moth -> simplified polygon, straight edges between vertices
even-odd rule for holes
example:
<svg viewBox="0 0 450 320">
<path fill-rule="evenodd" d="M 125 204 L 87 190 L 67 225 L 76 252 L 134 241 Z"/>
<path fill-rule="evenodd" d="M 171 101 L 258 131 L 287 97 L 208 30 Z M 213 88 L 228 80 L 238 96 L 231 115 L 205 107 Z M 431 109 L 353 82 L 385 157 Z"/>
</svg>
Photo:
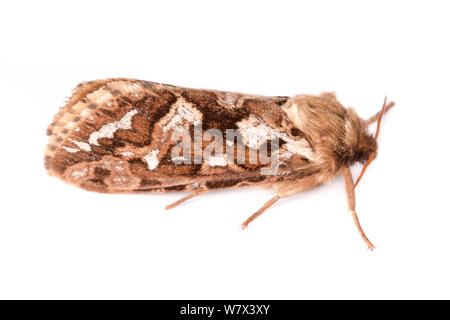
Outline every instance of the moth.
<svg viewBox="0 0 450 320">
<path fill-rule="evenodd" d="M 106 193 L 136 193 L 191 192 L 165 208 L 172 208 L 187 200 L 213 190 L 258 186 L 271 188 L 275 195 L 241 225 L 245 227 L 277 201 L 326 183 L 340 175 L 344 177 L 349 209 L 359 232 L 369 249 L 375 248 L 361 228 L 355 209 L 355 189 L 366 169 L 377 154 L 377 139 L 383 114 L 395 105 L 385 100 L 381 111 L 366 120 L 359 117 L 352 108 L 346 108 L 339 103 L 334 93 L 323 93 L 317 96 L 304 94 L 293 96 L 264 96 L 203 89 L 193 89 L 133 79 L 118 78 L 84 82 L 78 85 L 68 101 L 55 116 L 53 122 L 48 128 L 49 141 L 45 151 L 45 166 L 50 175 L 55 176 L 66 182 L 90 191 Z M 365 164 L 355 184 L 349 168 L 356 162 Z M 377 127 L 375 135 L 369 133 L 368 126 L 377 121 Z"/>
</svg>

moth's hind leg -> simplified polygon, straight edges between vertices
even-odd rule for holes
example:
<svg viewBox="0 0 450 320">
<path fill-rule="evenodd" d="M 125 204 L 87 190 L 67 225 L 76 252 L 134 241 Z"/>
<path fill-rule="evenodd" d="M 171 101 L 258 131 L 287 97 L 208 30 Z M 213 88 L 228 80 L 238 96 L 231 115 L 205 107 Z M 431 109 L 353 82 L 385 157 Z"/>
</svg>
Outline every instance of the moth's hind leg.
<svg viewBox="0 0 450 320">
<path fill-rule="evenodd" d="M 209 191 L 200 191 L 200 190 L 191 193 L 176 201 L 166 206 L 165 209 L 170 209 L 190 199 L 200 195 L 201 194 L 208 192 Z"/>
</svg>

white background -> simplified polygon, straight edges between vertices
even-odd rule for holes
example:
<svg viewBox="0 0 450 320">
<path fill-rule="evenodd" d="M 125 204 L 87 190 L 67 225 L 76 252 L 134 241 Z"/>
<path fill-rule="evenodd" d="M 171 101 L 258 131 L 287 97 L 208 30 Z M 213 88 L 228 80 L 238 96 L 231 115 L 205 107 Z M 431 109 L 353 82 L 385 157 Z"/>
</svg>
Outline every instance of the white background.
<svg viewBox="0 0 450 320">
<path fill-rule="evenodd" d="M 139 299 L 202 298 L 269 299 L 336 298 L 450 298 L 448 147 L 450 62 L 448 3 L 435 1 L 313 1 L 302 3 L 298 1 L 216 1 L 8 1 L 0 4 L 0 99 L 1 107 L 0 298 L 135 298 Z M 279 202 L 243 232 L 238 226 L 273 195 L 269 191 L 256 189 L 216 192 L 194 199 L 171 211 L 164 211 L 164 206 L 184 195 L 108 195 L 91 193 L 68 185 L 47 175 L 43 167 L 46 128 L 75 85 L 82 81 L 108 77 L 129 77 L 190 87 L 199 87 L 268 95 L 290 95 L 334 90 L 344 105 L 353 106 L 363 118 L 379 111 L 385 94 L 397 103 L 382 123 L 378 156 L 357 189 L 357 211 L 368 235 L 378 248 L 373 252 L 367 251 L 356 230 L 347 209 L 343 180 L 339 178 L 330 184 Z M 355 177 L 361 167 L 354 167 Z"/>
</svg>

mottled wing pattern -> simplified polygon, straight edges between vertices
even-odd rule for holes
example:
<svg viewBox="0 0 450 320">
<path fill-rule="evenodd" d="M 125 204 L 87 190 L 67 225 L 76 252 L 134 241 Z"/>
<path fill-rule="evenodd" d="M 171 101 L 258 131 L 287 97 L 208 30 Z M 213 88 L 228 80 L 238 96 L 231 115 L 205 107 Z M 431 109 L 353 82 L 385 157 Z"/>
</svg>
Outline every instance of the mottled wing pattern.
<svg viewBox="0 0 450 320">
<path fill-rule="evenodd" d="M 240 187 L 258 184 L 271 184 L 279 182 L 292 181 L 317 173 L 318 169 L 314 162 L 314 151 L 306 136 L 290 122 L 281 107 L 289 97 L 267 97 L 210 90 L 191 89 L 156 83 L 129 79 L 109 79 L 82 83 L 75 89 L 71 98 L 55 117 L 48 130 L 49 140 L 45 153 L 45 166 L 49 172 L 67 182 L 92 191 L 113 193 L 186 191 Z M 196 127 L 201 126 L 201 130 L 216 129 L 223 133 L 223 147 L 227 147 L 226 129 L 235 129 L 242 139 L 245 149 L 246 163 L 238 164 L 234 160 L 213 155 L 197 164 L 174 164 L 171 155 L 174 147 L 178 142 L 171 139 L 175 130 L 192 135 Z M 279 141 L 280 166 L 277 175 L 262 175 L 260 169 L 269 165 L 258 162 L 250 164 L 248 157 L 249 151 L 257 147 L 252 139 L 256 136 L 270 144 L 275 134 Z M 202 149 L 209 144 L 202 141 Z M 191 156 L 194 163 L 194 151 Z"/>
</svg>

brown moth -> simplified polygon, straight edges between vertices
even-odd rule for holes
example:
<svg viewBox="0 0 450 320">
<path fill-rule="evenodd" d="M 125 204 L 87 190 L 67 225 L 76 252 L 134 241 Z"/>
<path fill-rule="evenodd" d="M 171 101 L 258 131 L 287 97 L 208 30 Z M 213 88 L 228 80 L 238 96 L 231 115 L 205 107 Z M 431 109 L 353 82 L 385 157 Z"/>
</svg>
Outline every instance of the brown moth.
<svg viewBox="0 0 450 320">
<path fill-rule="evenodd" d="M 370 250 L 374 247 L 362 230 L 355 211 L 355 187 L 367 167 L 377 154 L 377 138 L 383 114 L 395 104 L 385 102 L 381 111 L 367 120 L 361 119 L 352 108 L 344 108 L 333 93 L 323 93 L 319 96 L 301 95 L 290 97 L 270 97 L 212 90 L 192 89 L 138 80 L 120 78 L 83 82 L 75 88 L 71 98 L 55 117 L 48 129 L 49 141 L 45 151 L 45 166 L 49 173 L 69 183 L 87 190 L 106 193 L 128 193 L 143 192 L 154 193 L 180 191 L 191 193 L 165 208 L 171 208 L 190 198 L 212 190 L 253 186 L 265 186 L 272 189 L 276 195 L 242 224 L 244 228 L 266 209 L 279 200 L 328 182 L 342 173 L 345 182 L 349 209 L 360 234 Z M 365 164 L 358 180 L 354 185 L 349 167 L 356 162 Z M 368 131 L 368 126 L 378 120 L 377 132 L 372 136 Z"/>
</svg>

